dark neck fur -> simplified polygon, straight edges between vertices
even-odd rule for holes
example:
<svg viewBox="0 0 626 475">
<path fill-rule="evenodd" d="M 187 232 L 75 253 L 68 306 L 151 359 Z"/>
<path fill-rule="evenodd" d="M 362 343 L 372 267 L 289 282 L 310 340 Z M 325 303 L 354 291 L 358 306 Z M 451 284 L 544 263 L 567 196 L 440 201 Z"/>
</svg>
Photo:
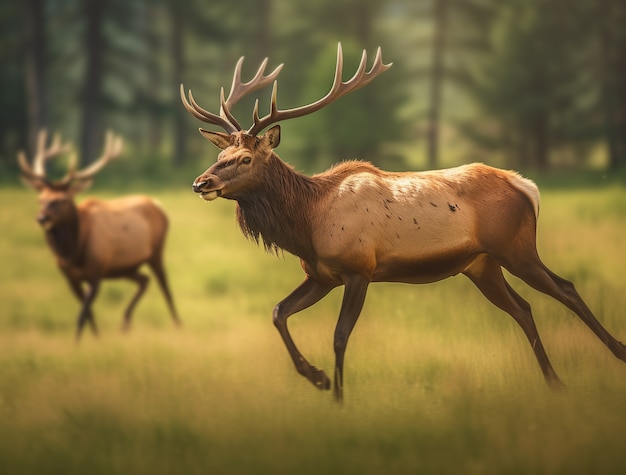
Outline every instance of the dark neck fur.
<svg viewBox="0 0 626 475">
<path fill-rule="evenodd" d="M 323 185 L 316 180 L 295 171 L 273 154 L 264 168 L 266 178 L 260 181 L 265 184 L 263 189 L 251 191 L 245 197 L 238 197 L 237 219 L 244 235 L 258 242 L 262 240 L 264 246 L 268 252 L 276 253 L 280 250 L 285 250 L 306 260 L 310 260 L 314 258 L 311 240 L 311 213 L 313 206 L 323 191 Z"/>
<path fill-rule="evenodd" d="M 79 247 L 79 232 L 80 228 L 79 224 L 78 213 L 75 218 L 63 223 L 56 225 L 45 233 L 46 239 L 49 245 L 57 257 L 66 261 L 77 261 L 80 252 Z"/>
</svg>

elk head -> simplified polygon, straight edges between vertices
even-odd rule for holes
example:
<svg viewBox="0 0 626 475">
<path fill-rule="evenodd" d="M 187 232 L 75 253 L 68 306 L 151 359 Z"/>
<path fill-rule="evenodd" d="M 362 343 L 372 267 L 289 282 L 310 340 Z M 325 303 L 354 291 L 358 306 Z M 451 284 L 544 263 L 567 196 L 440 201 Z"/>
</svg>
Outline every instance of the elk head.
<svg viewBox="0 0 626 475">
<path fill-rule="evenodd" d="M 76 208 L 74 201 L 75 194 L 88 188 L 92 183 L 94 175 L 104 167 L 106 163 L 120 154 L 122 147 L 122 140 L 111 132 L 107 133 L 104 151 L 101 157 L 88 167 L 81 171 L 76 170 L 76 155 L 71 144 L 61 142 L 59 135 L 55 136 L 50 146 L 46 146 L 48 134 L 46 130 L 41 130 L 38 135 L 36 151 L 32 167 L 29 163 L 24 152 L 19 152 L 18 161 L 22 172 L 21 179 L 28 186 L 38 191 L 40 205 L 37 220 L 43 229 L 47 231 L 59 225 L 70 222 L 75 220 Z M 58 180 L 52 180 L 46 176 L 45 163 L 52 158 L 64 154 L 69 154 L 69 163 L 68 170 L 64 177 Z"/>
<path fill-rule="evenodd" d="M 311 104 L 291 109 L 280 110 L 277 105 L 277 76 L 282 68 L 282 64 L 269 74 L 265 75 L 267 57 L 262 63 L 254 77 L 247 83 L 241 82 L 241 68 L 244 57 L 240 58 L 236 65 L 230 92 L 228 98 L 224 100 L 224 88 L 221 89 L 220 100 L 221 106 L 219 115 L 207 111 L 198 105 L 189 91 L 187 100 L 182 83 L 180 91 L 182 102 L 187 110 L 195 117 L 205 122 L 223 128 L 226 133 L 216 132 L 200 129 L 201 134 L 222 150 L 218 157 L 218 161 L 195 180 L 191 188 L 203 198 L 208 201 L 221 197 L 235 199 L 264 185 L 262 171 L 269 160 L 276 156 L 272 151 L 280 144 L 280 125 L 274 125 L 262 135 L 257 135 L 271 125 L 284 120 L 298 117 L 313 113 L 343 96 L 366 85 L 381 73 L 387 70 L 392 64 L 382 64 L 381 51 L 379 47 L 370 71 L 366 71 L 367 53 L 363 51 L 361 61 L 355 75 L 345 83 L 342 79 L 343 59 L 341 43 L 338 47 L 336 68 L 333 84 L 326 96 Z M 258 98 L 255 103 L 253 114 L 253 124 L 248 130 L 244 130 L 231 112 L 233 105 L 246 95 L 272 83 L 273 87 L 269 113 L 260 119 L 258 112 Z"/>
</svg>

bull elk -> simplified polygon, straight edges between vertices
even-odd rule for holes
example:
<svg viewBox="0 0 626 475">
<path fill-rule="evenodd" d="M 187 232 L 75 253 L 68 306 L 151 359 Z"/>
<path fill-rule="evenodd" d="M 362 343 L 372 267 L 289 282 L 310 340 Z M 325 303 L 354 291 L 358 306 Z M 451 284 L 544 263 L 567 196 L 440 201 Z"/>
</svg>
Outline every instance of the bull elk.
<svg viewBox="0 0 626 475">
<path fill-rule="evenodd" d="M 334 339 L 335 362 L 334 396 L 342 401 L 344 355 L 348 339 L 361 311 L 370 282 L 430 283 L 461 273 L 468 277 L 491 303 L 511 315 L 521 327 L 529 341 L 548 385 L 555 388 L 563 387 L 548 358 L 534 322 L 530 306 L 504 279 L 503 267 L 535 289 L 556 299 L 574 312 L 620 360 L 626 361 L 626 347 L 612 336 L 593 315 L 571 283 L 553 273 L 540 260 L 536 247 L 536 230 L 539 207 L 539 191 L 534 183 L 515 172 L 497 169 L 478 163 L 437 171 L 393 173 L 381 170 L 366 162 L 348 160 L 314 176 L 303 175 L 281 160 L 274 151 L 280 141 L 280 125 L 274 125 L 263 134 L 258 134 L 276 122 L 309 114 L 364 86 L 392 65 L 382 63 L 380 47 L 370 71 L 366 70 L 367 56 L 364 50 L 357 72 L 346 83 L 342 79 L 343 54 L 339 43 L 334 83 L 327 95 L 309 105 L 283 110 L 277 107 L 277 77 L 282 65 L 266 76 L 264 61 L 251 81 L 241 82 L 242 57 L 236 65 L 230 93 L 226 100 L 222 88 L 219 115 L 205 110 L 196 103 L 190 91 L 187 98 L 181 84 L 181 98 L 186 109 L 198 119 L 224 129 L 226 133 L 200 129 L 201 134 L 221 149 L 217 161 L 193 182 L 193 191 L 209 202 L 219 197 L 235 200 L 238 223 L 244 235 L 272 251 L 284 250 L 299 257 L 305 276 L 304 281 L 273 309 L 273 320 L 299 373 L 320 389 L 330 389 L 331 382 L 325 373 L 308 362 L 296 347 L 287 327 L 288 317 L 316 303 L 337 286 L 345 287 Z M 231 113 L 232 106 L 242 97 L 272 82 L 273 86 L 269 113 L 260 119 L 257 100 L 253 112 L 253 125 L 245 131 Z"/>
<path fill-rule="evenodd" d="M 85 323 L 89 323 L 94 333 L 98 333 L 91 307 L 100 287 L 101 280 L 105 278 L 126 278 L 138 283 L 138 288 L 125 311 L 123 329 L 129 329 L 133 310 L 147 287 L 150 278 L 138 270 L 145 262 L 151 268 L 163 292 L 172 317 L 176 324 L 180 324 L 169 288 L 163 262 L 163 252 L 168 226 L 168 219 L 162 208 L 153 200 L 145 196 L 129 196 L 107 201 L 90 198 L 77 205 L 73 197 L 90 186 L 94 177 L 110 160 L 121 154 L 122 140 L 111 133 L 107 134 L 104 151 L 100 158 L 83 170 L 76 170 L 76 157 L 70 145 L 61 143 L 59 136 L 55 137 L 51 145 L 47 147 L 47 131 L 41 131 L 38 137 L 36 154 L 31 167 L 24 153 L 20 151 L 19 160 L 23 182 L 38 191 L 39 203 L 38 222 L 44 231 L 47 242 L 56 258 L 57 264 L 82 306 L 77 320 L 76 339 L 79 340 Z M 51 180 L 46 176 L 45 165 L 46 161 L 61 154 L 70 154 L 69 170 L 60 180 Z"/>
</svg>

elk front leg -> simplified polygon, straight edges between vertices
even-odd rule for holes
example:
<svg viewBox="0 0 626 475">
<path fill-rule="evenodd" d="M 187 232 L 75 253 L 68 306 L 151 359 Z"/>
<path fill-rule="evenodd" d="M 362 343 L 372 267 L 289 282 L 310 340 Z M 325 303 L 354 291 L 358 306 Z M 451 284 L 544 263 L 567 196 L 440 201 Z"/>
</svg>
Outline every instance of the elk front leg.
<svg viewBox="0 0 626 475">
<path fill-rule="evenodd" d="M 307 308 L 317 302 L 329 293 L 336 285 L 324 284 L 307 277 L 304 282 L 289 295 L 275 306 L 273 313 L 273 321 L 280 334 L 298 372 L 305 377 L 319 389 L 330 389 L 330 380 L 324 372 L 312 365 L 305 359 L 296 346 L 288 330 L 287 323 L 287 318 L 295 313 Z"/>
<path fill-rule="evenodd" d="M 344 356 L 349 337 L 360 314 L 364 303 L 369 283 L 369 279 L 362 276 L 352 276 L 346 280 L 343 299 L 339 317 L 335 331 L 334 340 L 334 348 L 336 357 L 334 391 L 335 398 L 339 402 L 343 402 L 343 372 Z"/>
<path fill-rule="evenodd" d="M 81 304 L 84 302 L 85 296 L 83 288 L 80 281 L 72 279 L 66 275 L 66 277 L 73 292 Z M 94 319 L 93 314 L 90 308 L 87 314 L 86 318 L 89 323 L 93 333 L 96 337 L 99 334 L 97 326 Z"/>
<path fill-rule="evenodd" d="M 76 335 L 76 341 L 78 342 L 80 338 L 84 325 L 86 321 L 93 321 L 91 306 L 99 290 L 100 282 L 99 280 L 92 282 L 88 283 L 89 289 L 83 299 L 83 304 L 80 312 L 78 317 Z M 95 322 L 93 325 L 95 329 Z"/>
</svg>

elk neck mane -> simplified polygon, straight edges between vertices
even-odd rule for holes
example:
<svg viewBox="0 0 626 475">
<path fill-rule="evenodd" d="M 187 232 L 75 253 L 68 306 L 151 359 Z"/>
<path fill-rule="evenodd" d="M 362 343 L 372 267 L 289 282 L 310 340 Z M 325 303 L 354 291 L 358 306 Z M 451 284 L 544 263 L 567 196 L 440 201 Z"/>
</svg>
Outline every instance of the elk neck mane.
<svg viewBox="0 0 626 475">
<path fill-rule="evenodd" d="M 55 226 L 45 232 L 45 236 L 48 243 L 57 257 L 67 261 L 76 261 L 79 257 L 81 251 L 79 246 L 80 232 L 80 223 L 77 210 L 74 217 L 63 224 Z"/>
<path fill-rule="evenodd" d="M 309 213 L 312 205 L 320 194 L 319 186 L 311 178 L 296 171 L 273 153 L 263 167 L 262 188 L 249 193 L 237 199 L 237 220 L 244 235 L 258 243 L 262 241 L 266 251 L 277 254 L 282 250 L 301 256 L 309 254 L 311 247 Z"/>
</svg>

